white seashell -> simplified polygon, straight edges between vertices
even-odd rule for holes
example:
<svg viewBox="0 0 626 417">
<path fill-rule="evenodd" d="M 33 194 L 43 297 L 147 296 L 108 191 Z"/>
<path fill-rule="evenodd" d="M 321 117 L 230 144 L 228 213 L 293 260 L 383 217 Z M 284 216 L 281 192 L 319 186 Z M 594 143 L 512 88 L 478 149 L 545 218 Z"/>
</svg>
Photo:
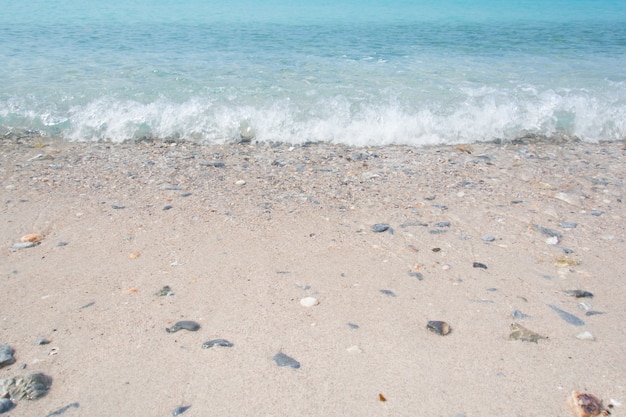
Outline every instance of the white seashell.
<svg viewBox="0 0 626 417">
<path fill-rule="evenodd" d="M 316 298 L 312 297 L 306 297 L 300 300 L 300 304 L 305 307 L 312 307 L 319 304 L 319 302 Z"/>
<path fill-rule="evenodd" d="M 554 236 L 547 238 L 545 242 L 549 245 L 555 245 L 559 243 L 559 241 L 558 237 Z"/>
<path fill-rule="evenodd" d="M 595 338 L 590 332 L 586 331 L 581 333 L 576 336 L 578 339 L 585 340 L 595 340 Z"/>
<path fill-rule="evenodd" d="M 347 348 L 346 351 L 350 353 L 361 353 L 363 352 L 361 348 L 359 346 L 355 345 L 354 345 Z"/>
</svg>

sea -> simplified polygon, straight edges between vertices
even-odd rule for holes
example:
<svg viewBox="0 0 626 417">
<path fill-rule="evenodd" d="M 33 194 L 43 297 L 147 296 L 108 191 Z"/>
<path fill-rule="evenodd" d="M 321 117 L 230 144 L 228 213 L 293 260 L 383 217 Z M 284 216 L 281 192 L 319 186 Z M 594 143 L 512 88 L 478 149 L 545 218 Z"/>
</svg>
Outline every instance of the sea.
<svg viewBox="0 0 626 417">
<path fill-rule="evenodd" d="M 149 138 L 178 139 L 205 144 L 220 144 L 243 138 L 258 141 L 292 143 L 323 142 L 362 146 L 403 144 L 415 146 L 509 140 L 528 135 L 549 139 L 565 136 L 592 142 L 626 140 L 626 2 L 620 0 L 283 0 L 0 0 L 0 135 L 28 131 L 69 141 L 131 141 Z"/>
</svg>

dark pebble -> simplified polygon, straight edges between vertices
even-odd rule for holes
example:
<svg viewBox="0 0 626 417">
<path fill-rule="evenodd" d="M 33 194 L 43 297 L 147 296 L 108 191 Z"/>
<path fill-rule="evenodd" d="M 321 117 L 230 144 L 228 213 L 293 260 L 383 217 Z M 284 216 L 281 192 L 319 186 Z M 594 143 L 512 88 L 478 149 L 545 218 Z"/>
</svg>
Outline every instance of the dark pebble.
<svg viewBox="0 0 626 417">
<path fill-rule="evenodd" d="M 588 316 L 601 315 L 606 314 L 605 312 L 595 311 L 591 310 L 593 311 L 587 311 L 585 315 Z"/>
<path fill-rule="evenodd" d="M 65 241 L 59 241 L 56 246 L 59 247 L 63 247 L 68 245 L 69 243 Z"/>
<path fill-rule="evenodd" d="M 603 215 L 604 213 L 603 211 L 599 210 L 592 210 L 591 213 L 592 216 L 594 216 L 598 217 Z"/>
<path fill-rule="evenodd" d="M 125 208 L 125 206 L 113 205 L 112 204 L 111 208 L 116 210 L 120 210 Z"/>
<path fill-rule="evenodd" d="M 553 305 L 548 305 L 551 309 L 557 313 L 564 321 L 575 326 L 582 326 L 586 323 L 574 315 L 563 310 Z"/>
<path fill-rule="evenodd" d="M 196 322 L 192 321 L 180 321 L 176 323 L 170 328 L 166 328 L 167 333 L 172 333 L 176 332 L 180 330 L 196 331 L 200 329 L 200 325 Z"/>
<path fill-rule="evenodd" d="M 566 295 L 571 296 L 578 298 L 593 298 L 593 293 L 589 292 L 590 291 L 576 290 L 568 290 L 564 291 Z"/>
<path fill-rule="evenodd" d="M 573 229 L 577 227 L 577 223 L 573 222 L 561 222 L 560 225 L 562 228 L 567 229 Z"/>
<path fill-rule="evenodd" d="M 201 348 L 206 349 L 211 348 L 215 346 L 226 347 L 231 347 L 235 346 L 229 341 L 225 339 L 214 339 L 216 340 L 211 340 L 203 343 Z"/>
<path fill-rule="evenodd" d="M 436 196 L 430 196 L 423 198 L 428 201 L 432 201 L 435 200 Z"/>
<path fill-rule="evenodd" d="M 172 412 L 172 416 L 176 417 L 182 414 L 190 408 L 191 408 L 191 405 L 187 406 L 182 406 L 175 408 Z"/>
<path fill-rule="evenodd" d="M 226 167 L 226 166 L 225 162 L 219 161 L 214 161 L 210 162 L 202 162 L 201 165 L 204 166 L 218 168 L 222 168 Z"/>
<path fill-rule="evenodd" d="M 359 329 L 360 326 L 356 324 L 352 323 L 347 323 L 348 326 L 353 330 Z"/>
<path fill-rule="evenodd" d="M 15 362 L 15 358 L 13 357 L 14 351 L 9 345 L 4 344 L 0 344 L 0 368 L 14 363 Z"/>
<path fill-rule="evenodd" d="M 51 340 L 45 339 L 38 339 L 37 341 L 36 339 L 36 344 L 39 345 L 46 345 L 52 342 L 49 341 Z"/>
<path fill-rule="evenodd" d="M 89 303 L 88 303 L 80 307 L 79 310 L 85 309 L 90 307 L 96 304 L 94 303 L 96 302 L 91 302 Z"/>
<path fill-rule="evenodd" d="M 15 407 L 15 403 L 9 398 L 1 398 L 0 401 L 0 414 L 4 413 L 8 411 L 9 411 Z"/>
<path fill-rule="evenodd" d="M 512 199 L 511 204 L 522 204 L 523 202 L 523 200 L 513 200 Z"/>
<path fill-rule="evenodd" d="M 186 193 L 182 193 L 181 196 L 182 197 L 188 197 L 192 195 L 192 193 L 190 192 L 184 192 Z"/>
<path fill-rule="evenodd" d="M 477 262 L 473 262 L 473 267 L 476 268 L 488 269 L 487 265 L 486 265 L 482 263 Z"/>
<path fill-rule="evenodd" d="M 297 369 L 301 366 L 299 362 L 281 352 L 278 353 L 273 356 L 273 359 L 279 367 L 286 367 L 284 366 L 291 367 Z"/>
<path fill-rule="evenodd" d="M 390 227 L 388 224 L 373 224 L 375 225 L 371 226 L 371 230 L 376 233 L 379 233 L 387 231 Z"/>
<path fill-rule="evenodd" d="M 383 290 L 385 289 L 379 291 L 384 295 L 392 297 L 396 297 L 396 295 L 393 291 L 389 290 Z"/>
<path fill-rule="evenodd" d="M 423 274 L 419 272 L 409 272 L 409 276 L 410 276 L 417 279 L 421 281 L 422 280 L 424 279 Z"/>
<path fill-rule="evenodd" d="M 433 230 L 429 230 L 429 233 L 434 235 L 446 233 L 447 231 L 448 230 L 436 229 L 431 229 Z"/>
<path fill-rule="evenodd" d="M 434 224 L 434 227 L 442 228 L 446 227 L 450 227 L 451 225 L 451 223 L 447 221 L 443 221 L 445 222 L 439 222 Z"/>
<path fill-rule="evenodd" d="M 444 321 L 429 321 L 427 324 L 427 329 L 437 334 L 444 336 L 450 333 L 451 329 L 448 323 Z"/>
<path fill-rule="evenodd" d="M 491 242 L 496 240 L 495 236 L 491 235 L 483 235 L 481 238 L 482 240 L 486 242 Z"/>
<path fill-rule="evenodd" d="M 561 238 L 562 234 L 557 231 L 534 224 L 533 223 L 532 228 L 532 229 L 550 237 L 554 237 Z"/>
<path fill-rule="evenodd" d="M 45 417 L 51 417 L 58 416 L 63 414 L 67 411 L 72 408 L 79 408 L 80 406 L 78 402 L 76 402 L 65 406 L 46 415 Z"/>
<path fill-rule="evenodd" d="M 169 205 L 165 205 L 167 206 L 164 206 L 162 210 L 169 210 L 173 208 L 173 206 Z"/>
</svg>

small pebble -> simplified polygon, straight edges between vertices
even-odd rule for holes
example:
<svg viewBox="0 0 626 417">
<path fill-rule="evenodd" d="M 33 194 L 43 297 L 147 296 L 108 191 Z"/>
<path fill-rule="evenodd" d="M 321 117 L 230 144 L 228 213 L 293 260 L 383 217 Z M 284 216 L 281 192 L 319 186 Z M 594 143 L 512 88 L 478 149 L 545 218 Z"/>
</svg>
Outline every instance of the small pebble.
<svg viewBox="0 0 626 417">
<path fill-rule="evenodd" d="M 599 210 L 592 210 L 591 213 L 592 216 L 594 216 L 598 217 L 603 215 L 604 213 L 603 211 Z"/>
<path fill-rule="evenodd" d="M 49 341 L 51 340 L 45 339 L 38 339 L 37 341 L 36 339 L 36 344 L 39 345 L 46 345 L 52 342 Z"/>
<path fill-rule="evenodd" d="M 393 291 L 389 290 L 383 290 L 385 289 L 381 290 L 380 289 L 380 293 L 387 296 L 392 297 L 396 297 L 396 295 Z"/>
<path fill-rule="evenodd" d="M 560 238 L 563 236 L 559 232 L 545 227 L 533 224 L 531 227 L 532 227 L 532 229 L 550 237 L 555 237 Z"/>
<path fill-rule="evenodd" d="M 595 340 L 595 338 L 590 332 L 586 331 L 577 335 L 576 338 L 583 340 Z"/>
<path fill-rule="evenodd" d="M 56 246 L 59 247 L 63 247 L 68 245 L 69 243 L 65 241 L 59 241 Z"/>
<path fill-rule="evenodd" d="M 546 244 L 551 245 L 557 245 L 559 242 L 559 238 L 555 236 L 551 236 L 553 237 L 550 237 L 545 240 Z"/>
<path fill-rule="evenodd" d="M 172 209 L 174 207 L 171 205 L 167 205 L 163 207 L 162 210 L 164 210 L 164 211 Z"/>
<path fill-rule="evenodd" d="M 22 249 L 29 248 L 37 246 L 40 242 L 17 242 L 13 244 L 12 248 L 15 249 Z"/>
<path fill-rule="evenodd" d="M 347 323 L 348 326 L 353 330 L 359 329 L 360 326 L 356 324 L 352 323 Z"/>
<path fill-rule="evenodd" d="M 347 348 L 346 349 L 347 352 L 352 353 L 361 353 L 363 352 L 361 348 L 358 346 L 354 345 Z"/>
<path fill-rule="evenodd" d="M 167 296 L 171 294 L 173 294 L 170 286 L 166 285 L 159 290 L 159 291 L 155 293 L 155 295 L 160 296 Z"/>
<path fill-rule="evenodd" d="M 180 330 L 197 331 L 201 327 L 197 322 L 191 321 L 180 321 L 176 323 L 170 328 L 166 328 L 167 333 L 172 333 L 176 332 Z"/>
<path fill-rule="evenodd" d="M 442 228 L 446 227 L 450 227 L 451 225 L 451 223 L 447 221 L 443 221 L 445 222 L 439 222 L 434 224 L 434 227 Z"/>
<path fill-rule="evenodd" d="M 548 307 L 549 307 L 554 311 L 566 322 L 575 326 L 582 326 L 586 323 L 574 315 L 563 310 L 553 305 L 549 304 Z"/>
<path fill-rule="evenodd" d="M 567 229 L 573 229 L 577 227 L 577 223 L 573 222 L 562 222 L 559 224 L 562 228 Z"/>
<path fill-rule="evenodd" d="M 286 367 L 284 366 L 291 367 L 297 369 L 301 366 L 299 362 L 281 352 L 278 353 L 273 356 L 273 359 L 279 367 Z"/>
<path fill-rule="evenodd" d="M 486 242 L 491 242 L 496 240 L 495 236 L 487 234 L 482 236 L 481 239 Z"/>
<path fill-rule="evenodd" d="M 390 225 L 386 224 L 373 224 L 375 225 L 371 226 L 371 230 L 376 233 L 381 233 L 386 231 L 390 229 Z"/>
<path fill-rule="evenodd" d="M 9 398 L 0 398 L 0 414 L 4 413 L 8 411 L 9 411 L 15 407 L 15 403 Z"/>
<path fill-rule="evenodd" d="M 246 184 L 246 181 L 242 179 L 238 180 L 234 183 L 237 185 L 241 186 Z"/>
<path fill-rule="evenodd" d="M 63 414 L 67 411 L 72 408 L 79 408 L 80 406 L 79 402 L 74 402 L 50 413 L 45 416 L 46 417 L 53 417 L 58 416 Z"/>
<path fill-rule="evenodd" d="M 187 406 L 180 406 L 176 408 L 172 411 L 172 416 L 176 417 L 182 414 L 190 408 L 191 408 L 191 405 Z"/>
<path fill-rule="evenodd" d="M 115 210 L 120 210 L 125 208 L 125 206 L 115 205 L 111 205 L 111 208 Z"/>
<path fill-rule="evenodd" d="M 576 290 L 567 290 L 563 292 L 568 296 L 572 296 L 578 298 L 593 298 L 593 293 L 589 292 L 590 291 Z"/>
<path fill-rule="evenodd" d="M 427 325 L 427 329 L 437 334 L 444 336 L 449 334 L 451 330 L 451 328 L 447 322 L 443 321 L 428 321 Z"/>
<path fill-rule="evenodd" d="M 300 304 L 305 307 L 311 307 L 315 306 L 319 304 L 319 300 L 314 297 L 306 297 L 300 300 Z"/>
<path fill-rule="evenodd" d="M 517 323 L 513 323 L 511 326 L 511 332 L 509 336 L 509 340 L 517 340 L 538 343 L 538 340 L 547 339 L 547 338 L 524 327 Z"/>
<path fill-rule="evenodd" d="M 482 263 L 477 262 L 473 262 L 473 267 L 476 268 L 488 269 L 487 265 Z"/>
<path fill-rule="evenodd" d="M 520 310 L 513 310 L 513 312 L 511 314 L 514 319 L 516 319 L 521 320 L 519 319 L 529 318 L 530 316 L 521 312 Z"/>
<path fill-rule="evenodd" d="M 582 302 L 578 304 L 579 309 L 584 310 L 586 311 L 591 310 L 592 306 L 590 303 L 586 302 Z"/>
<path fill-rule="evenodd" d="M 588 311 L 584 314 L 587 316 L 601 315 L 606 314 L 605 312 L 597 311 Z"/>
<path fill-rule="evenodd" d="M 225 339 L 214 339 L 216 340 L 211 340 L 203 343 L 201 347 L 205 349 L 211 348 L 215 346 L 224 347 L 234 347 L 233 343 Z"/>
<path fill-rule="evenodd" d="M 15 358 L 13 357 L 14 351 L 9 345 L 4 344 L 0 344 L 0 368 L 14 363 L 15 362 Z"/>
<path fill-rule="evenodd" d="M 422 280 L 424 279 L 423 274 L 419 272 L 409 272 L 409 276 L 410 276 L 417 279 L 421 281 Z"/>
</svg>

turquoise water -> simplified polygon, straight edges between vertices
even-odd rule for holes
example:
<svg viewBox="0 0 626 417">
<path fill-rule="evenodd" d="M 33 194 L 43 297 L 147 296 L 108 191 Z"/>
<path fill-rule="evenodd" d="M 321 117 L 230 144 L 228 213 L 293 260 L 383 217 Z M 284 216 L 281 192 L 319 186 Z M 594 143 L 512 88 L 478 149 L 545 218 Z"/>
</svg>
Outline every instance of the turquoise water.
<svg viewBox="0 0 626 417">
<path fill-rule="evenodd" d="M 299 142 L 319 140 L 357 145 L 458 143 L 515 137 L 527 133 L 543 135 L 568 134 L 590 141 L 626 139 L 626 7 L 622 1 L 581 0 L 559 1 L 460 1 L 348 0 L 296 2 L 287 0 L 218 2 L 213 0 L 129 0 L 89 1 L 85 0 L 29 1 L 0 0 L 3 12 L 0 18 L 0 131 L 28 129 L 73 140 L 125 140 L 145 137 L 179 137 L 203 143 L 222 143 L 238 136 L 241 126 L 251 125 L 257 140 Z"/>
</svg>

